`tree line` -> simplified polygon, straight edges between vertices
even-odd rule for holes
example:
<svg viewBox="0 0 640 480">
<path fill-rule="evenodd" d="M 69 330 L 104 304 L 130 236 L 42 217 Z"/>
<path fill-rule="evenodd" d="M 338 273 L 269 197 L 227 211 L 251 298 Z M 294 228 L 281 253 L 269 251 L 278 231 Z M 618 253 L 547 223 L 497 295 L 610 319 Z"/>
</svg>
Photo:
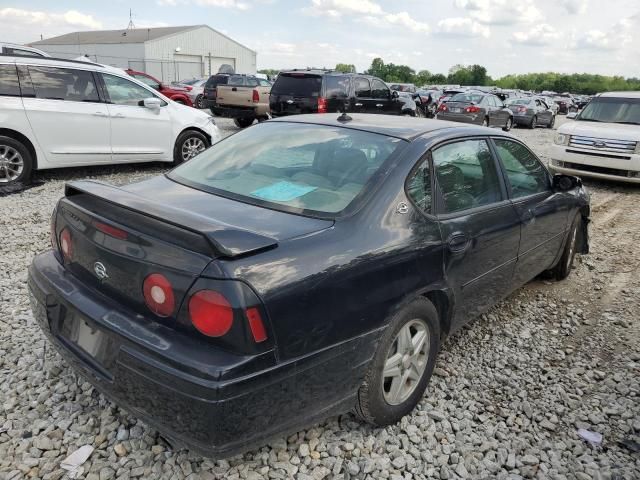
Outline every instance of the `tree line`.
<svg viewBox="0 0 640 480">
<path fill-rule="evenodd" d="M 393 63 L 386 63 L 380 58 L 374 58 L 369 68 L 364 73 L 378 77 L 387 82 L 412 83 L 418 86 L 441 85 L 450 84 L 472 86 L 495 86 L 508 89 L 519 89 L 529 91 L 544 91 L 567 92 L 583 94 L 592 94 L 608 91 L 640 90 L 640 78 L 625 78 L 621 76 L 608 76 L 584 73 L 565 74 L 552 72 L 540 73 L 514 74 L 493 80 L 487 73 L 486 68 L 480 65 L 463 65 L 457 64 L 450 68 L 447 75 L 440 73 L 433 73 L 427 70 L 416 71 L 406 65 L 397 65 Z M 335 70 L 347 73 L 356 73 L 356 67 L 352 64 L 340 64 L 336 65 Z M 259 71 L 269 75 L 276 75 L 279 70 L 268 69 Z"/>
</svg>

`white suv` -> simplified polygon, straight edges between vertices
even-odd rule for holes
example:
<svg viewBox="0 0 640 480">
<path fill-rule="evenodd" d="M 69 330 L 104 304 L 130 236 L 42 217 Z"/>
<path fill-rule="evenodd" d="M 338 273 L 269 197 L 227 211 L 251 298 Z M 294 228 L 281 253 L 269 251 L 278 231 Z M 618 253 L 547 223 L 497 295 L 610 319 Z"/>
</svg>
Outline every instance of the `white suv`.
<svg viewBox="0 0 640 480">
<path fill-rule="evenodd" d="M 610 92 L 598 95 L 575 117 L 575 121 L 566 123 L 558 129 L 550 153 L 551 161 L 549 165 L 550 170 L 568 174 L 629 182 L 640 183 L 640 92 Z"/>
<path fill-rule="evenodd" d="M 118 69 L 88 62 L 55 59 L 0 55 L 0 186 L 16 182 L 28 182 L 32 171 L 51 168 L 107 164 L 161 161 L 177 164 L 190 159 L 219 139 L 219 132 L 211 116 L 195 109 L 179 105 Z"/>
</svg>

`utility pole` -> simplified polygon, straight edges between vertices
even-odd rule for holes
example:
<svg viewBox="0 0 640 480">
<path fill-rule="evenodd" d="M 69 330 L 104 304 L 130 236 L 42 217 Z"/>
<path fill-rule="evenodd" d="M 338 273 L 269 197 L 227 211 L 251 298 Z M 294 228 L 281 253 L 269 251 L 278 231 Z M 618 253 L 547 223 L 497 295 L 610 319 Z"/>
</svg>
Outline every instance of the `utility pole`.
<svg viewBox="0 0 640 480">
<path fill-rule="evenodd" d="M 136 28 L 134 23 L 132 19 L 132 9 L 130 9 L 130 16 L 129 14 L 130 19 L 127 28 L 127 30 L 132 30 Z"/>
<path fill-rule="evenodd" d="M 213 75 L 212 74 L 211 69 L 211 52 L 208 52 L 208 68 L 209 76 Z"/>
</svg>

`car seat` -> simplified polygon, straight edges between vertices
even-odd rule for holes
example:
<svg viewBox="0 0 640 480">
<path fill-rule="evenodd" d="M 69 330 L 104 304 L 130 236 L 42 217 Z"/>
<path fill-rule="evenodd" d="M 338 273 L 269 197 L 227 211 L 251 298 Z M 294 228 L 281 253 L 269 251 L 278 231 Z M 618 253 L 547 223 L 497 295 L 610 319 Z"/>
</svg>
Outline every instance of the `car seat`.
<svg viewBox="0 0 640 480">
<path fill-rule="evenodd" d="M 444 198 L 445 206 L 447 212 L 455 212 L 471 208 L 476 204 L 474 197 L 464 190 L 465 184 L 464 174 L 460 168 L 451 164 L 445 164 L 436 167 L 438 182 Z"/>
</svg>

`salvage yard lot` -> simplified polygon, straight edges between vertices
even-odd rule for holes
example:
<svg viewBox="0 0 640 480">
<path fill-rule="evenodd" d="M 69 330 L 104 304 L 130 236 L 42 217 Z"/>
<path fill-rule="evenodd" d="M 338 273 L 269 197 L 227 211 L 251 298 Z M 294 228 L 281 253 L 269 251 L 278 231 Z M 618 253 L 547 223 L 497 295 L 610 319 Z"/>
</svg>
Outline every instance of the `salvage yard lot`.
<svg viewBox="0 0 640 480">
<path fill-rule="evenodd" d="M 379 478 L 406 479 L 447 478 L 640 479 L 640 454 L 618 443 L 640 435 L 640 326 L 637 294 L 640 289 L 640 187 L 586 181 L 592 195 L 591 254 L 578 259 L 571 277 L 560 283 L 536 279 L 445 342 L 433 378 L 419 407 L 399 424 L 378 430 L 359 423 L 350 414 L 336 417 L 241 456 L 223 461 L 206 460 L 183 451 L 174 452 L 155 432 L 106 400 L 75 374 L 54 351 L 45 348 L 45 338 L 35 324 L 27 301 L 26 270 L 34 254 L 49 248 L 49 217 L 66 181 L 89 177 L 121 185 L 166 171 L 167 167 L 156 164 L 40 172 L 35 179 L 45 184 L 0 199 L 0 412 L 0 479 L 36 478 L 55 479 L 64 477 L 59 463 L 71 452 L 87 443 L 97 448 L 84 465 L 84 478 L 95 480 L 118 478 L 224 479 L 311 478 Z M 530 145 L 546 162 L 545 148 L 552 143 L 554 130 L 540 128 L 535 130 L 516 129 L 512 132 Z M 577 436 L 578 427 L 603 434 L 603 445 L 594 448 Z M 229 120 L 218 120 L 223 136 L 237 130 Z"/>
</svg>

